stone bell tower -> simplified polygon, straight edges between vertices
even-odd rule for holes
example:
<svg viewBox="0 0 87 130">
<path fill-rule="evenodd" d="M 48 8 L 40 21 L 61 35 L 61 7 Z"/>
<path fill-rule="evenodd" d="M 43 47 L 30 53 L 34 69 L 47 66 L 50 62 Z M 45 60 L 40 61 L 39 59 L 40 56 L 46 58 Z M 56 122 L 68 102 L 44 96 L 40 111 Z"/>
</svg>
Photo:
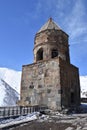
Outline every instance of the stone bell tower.
<svg viewBox="0 0 87 130">
<path fill-rule="evenodd" d="M 69 50 L 68 39 L 68 35 L 59 28 L 61 27 L 58 27 L 53 21 L 51 17 L 47 22 L 37 33 L 35 37 L 34 48 L 34 62 L 36 62 L 40 60 L 48 60 L 52 58 L 59 57 L 60 57 L 67 62 L 70 63 Z"/>
<path fill-rule="evenodd" d="M 33 48 L 34 56 L 34 63 L 32 64 L 27 65 L 23 65 L 22 69 L 21 88 L 21 97 L 19 103 L 19 105 L 26 106 L 40 105 L 44 105 L 51 109 L 56 110 L 60 110 L 65 107 L 66 108 L 73 106 L 74 106 L 78 107 L 80 104 L 80 90 L 79 77 L 79 73 L 78 68 L 71 64 L 70 61 L 69 51 L 68 36 L 52 19 L 51 17 L 41 28 L 36 34 L 35 36 L 34 43 L 34 50 Z"/>
</svg>

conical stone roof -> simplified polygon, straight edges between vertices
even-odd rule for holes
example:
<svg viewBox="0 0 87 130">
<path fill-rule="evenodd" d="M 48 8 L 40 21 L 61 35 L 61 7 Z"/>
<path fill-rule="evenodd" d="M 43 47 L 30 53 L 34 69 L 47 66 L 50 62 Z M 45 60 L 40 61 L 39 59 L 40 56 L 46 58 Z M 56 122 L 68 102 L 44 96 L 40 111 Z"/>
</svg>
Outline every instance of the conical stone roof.
<svg viewBox="0 0 87 130">
<path fill-rule="evenodd" d="M 53 18 L 49 18 L 49 19 L 40 29 L 37 33 L 39 33 L 45 30 L 49 29 L 50 31 L 50 29 L 61 30 L 61 28 L 51 19 Z"/>
</svg>

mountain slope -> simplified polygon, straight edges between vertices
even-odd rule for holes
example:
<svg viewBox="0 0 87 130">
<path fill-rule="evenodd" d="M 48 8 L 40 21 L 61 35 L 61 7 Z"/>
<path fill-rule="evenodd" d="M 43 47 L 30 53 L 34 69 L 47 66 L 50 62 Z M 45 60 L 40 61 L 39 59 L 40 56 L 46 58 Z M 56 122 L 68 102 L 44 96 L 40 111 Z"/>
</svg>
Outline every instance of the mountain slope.
<svg viewBox="0 0 87 130">
<path fill-rule="evenodd" d="M 15 90 L 3 80 L 1 78 L 0 80 L 0 106 L 8 106 L 15 105 L 18 100 L 19 96 L 18 92 Z"/>
<path fill-rule="evenodd" d="M 20 96 L 19 93 L 20 95 L 20 86 L 21 76 L 21 72 L 20 71 L 16 71 L 11 69 L 5 68 L 0 68 L 0 97 L 1 95 L 0 100 L 0 106 L 3 106 L 16 105 L 16 103 L 18 100 Z"/>
<path fill-rule="evenodd" d="M 16 71 L 11 69 L 5 68 L 0 68 L 0 79 L 3 79 L 5 81 L 14 89 L 19 93 L 20 93 L 20 85 L 21 75 L 21 71 Z"/>
</svg>

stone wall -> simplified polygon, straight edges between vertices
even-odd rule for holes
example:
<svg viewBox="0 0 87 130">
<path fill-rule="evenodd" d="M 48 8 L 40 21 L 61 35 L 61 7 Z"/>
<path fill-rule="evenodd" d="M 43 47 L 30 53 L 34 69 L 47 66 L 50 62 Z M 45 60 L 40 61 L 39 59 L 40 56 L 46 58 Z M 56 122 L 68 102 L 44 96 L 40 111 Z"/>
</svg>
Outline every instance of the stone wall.
<svg viewBox="0 0 87 130">
<path fill-rule="evenodd" d="M 61 96 L 60 92 L 59 92 L 61 88 L 60 83 L 60 73 L 59 62 L 59 58 L 54 58 L 56 59 L 52 59 L 48 61 L 47 60 L 45 61 L 39 62 L 34 64 L 23 66 L 22 74 L 21 89 L 21 105 L 38 105 L 36 104 L 42 105 L 46 105 L 51 108 L 54 109 L 59 109 L 61 106 Z"/>
<path fill-rule="evenodd" d="M 66 62 L 60 59 L 59 64 L 60 62 L 60 78 L 62 93 L 62 106 L 68 107 L 71 106 L 79 106 L 80 104 L 80 86 L 79 77 L 79 73 L 78 68 L 73 65 Z"/>
<path fill-rule="evenodd" d="M 63 107 L 76 106 L 78 106 L 80 103 L 80 92 L 79 75 L 78 68 L 64 61 L 60 58 L 56 58 L 48 61 L 47 60 L 29 65 L 23 66 L 22 74 L 21 87 L 21 99 L 20 104 L 23 105 L 27 106 L 36 105 L 45 105 L 53 109 L 61 109 L 61 105 Z"/>
</svg>

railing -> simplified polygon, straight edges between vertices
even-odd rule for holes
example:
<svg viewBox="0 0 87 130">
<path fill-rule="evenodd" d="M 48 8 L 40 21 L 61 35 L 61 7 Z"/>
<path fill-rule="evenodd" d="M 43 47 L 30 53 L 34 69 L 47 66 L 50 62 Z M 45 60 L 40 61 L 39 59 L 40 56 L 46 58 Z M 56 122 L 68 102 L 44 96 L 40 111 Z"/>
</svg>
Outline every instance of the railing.
<svg viewBox="0 0 87 130">
<path fill-rule="evenodd" d="M 22 115 L 26 115 L 30 113 L 38 111 L 36 112 L 38 112 L 42 110 L 45 110 L 47 108 L 43 106 L 44 107 L 40 106 L 42 107 L 38 106 L 24 106 L 26 107 L 20 106 L 14 106 L 12 107 L 0 107 L 0 119 L 3 118 L 7 118 L 14 117 Z"/>
</svg>

